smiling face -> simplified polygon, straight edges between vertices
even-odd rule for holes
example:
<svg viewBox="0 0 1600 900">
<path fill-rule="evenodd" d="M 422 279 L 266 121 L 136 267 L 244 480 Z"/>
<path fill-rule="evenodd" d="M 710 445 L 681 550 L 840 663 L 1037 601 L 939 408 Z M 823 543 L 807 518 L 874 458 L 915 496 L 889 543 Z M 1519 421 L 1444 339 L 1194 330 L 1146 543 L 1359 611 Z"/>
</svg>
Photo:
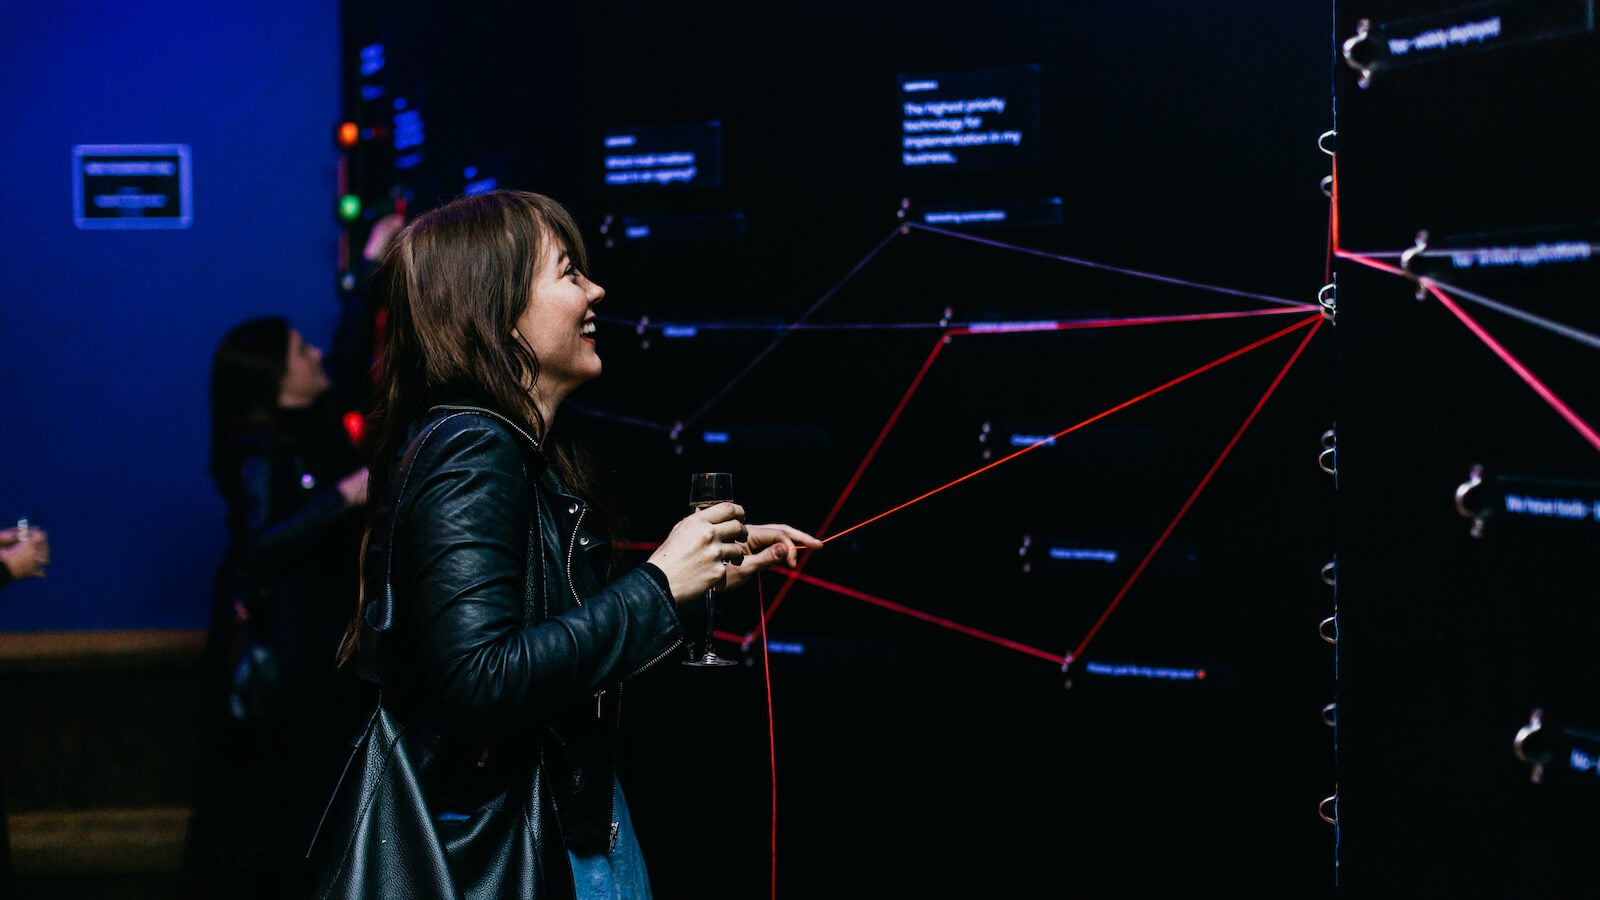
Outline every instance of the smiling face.
<svg viewBox="0 0 1600 900">
<path fill-rule="evenodd" d="M 528 304 L 516 324 L 515 331 L 534 353 L 539 365 L 538 381 L 532 387 L 535 400 L 548 420 L 563 400 L 577 387 L 599 375 L 602 367 L 595 343 L 596 320 L 593 308 L 604 296 L 604 289 L 588 279 L 571 258 L 566 244 L 553 235 L 547 235 L 544 256 L 538 267 Z"/>
<path fill-rule="evenodd" d="M 330 385 L 330 379 L 322 365 L 322 350 L 307 342 L 297 330 L 291 329 L 289 333 L 286 363 L 279 393 L 279 406 L 288 409 L 310 406 Z"/>
</svg>

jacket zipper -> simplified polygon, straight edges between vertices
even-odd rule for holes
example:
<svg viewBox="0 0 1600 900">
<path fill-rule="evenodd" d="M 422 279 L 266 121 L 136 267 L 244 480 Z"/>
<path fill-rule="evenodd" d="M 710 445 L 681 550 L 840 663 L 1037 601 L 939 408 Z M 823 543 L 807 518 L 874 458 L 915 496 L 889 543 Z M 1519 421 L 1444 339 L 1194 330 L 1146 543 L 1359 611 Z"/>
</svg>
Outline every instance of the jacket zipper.
<svg viewBox="0 0 1600 900">
<path fill-rule="evenodd" d="M 573 576 L 572 565 L 582 521 L 588 508 L 580 502 L 577 515 L 568 544 L 565 563 L 565 577 L 576 606 L 582 607 L 582 601 L 576 590 Z M 615 762 L 613 758 L 611 768 L 613 785 L 609 808 L 608 853 L 614 852 L 619 841 L 620 825 L 617 814 L 615 798 L 616 787 Z M 595 716 L 597 720 L 603 717 L 603 700 L 607 689 L 603 688 L 595 692 Z"/>
<path fill-rule="evenodd" d="M 583 605 L 574 583 L 572 565 L 582 521 L 587 512 L 587 507 L 580 502 L 577 515 L 568 544 L 565 563 L 565 577 L 576 606 Z M 610 818 L 608 852 L 614 852 L 619 841 L 620 825 L 617 815 L 615 796 L 615 762 L 613 758 L 613 790 L 610 805 Z M 660 653 L 625 677 L 624 681 L 652 667 L 684 643 L 681 638 Z M 596 719 L 603 717 L 603 700 L 606 689 L 602 688 L 594 694 Z M 617 723 L 620 727 L 621 704 L 620 689 L 616 705 Z"/>
</svg>

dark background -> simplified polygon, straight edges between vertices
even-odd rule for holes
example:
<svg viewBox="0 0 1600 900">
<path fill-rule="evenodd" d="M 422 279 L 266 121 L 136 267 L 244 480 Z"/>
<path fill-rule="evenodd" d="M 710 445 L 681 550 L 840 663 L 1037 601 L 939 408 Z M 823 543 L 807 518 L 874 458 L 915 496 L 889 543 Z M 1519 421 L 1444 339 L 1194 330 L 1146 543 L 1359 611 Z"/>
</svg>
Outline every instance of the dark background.
<svg viewBox="0 0 1600 900">
<path fill-rule="evenodd" d="M 1273 303 L 1061 262 L 1058 255 L 1307 304 L 1327 280 L 1328 159 L 1315 142 L 1331 125 L 1330 7 L 1257 3 L 1219 12 L 1181 4 L 823 4 L 776 11 L 735 4 L 433 10 L 347 3 L 347 66 L 358 46 L 382 40 L 390 70 L 365 80 L 422 107 L 428 135 L 423 166 L 389 172 L 381 144 L 358 150 L 372 207 L 409 190 L 418 209 L 464 190 L 463 167 L 492 160 L 499 183 L 560 197 L 586 228 L 596 280 L 607 287 L 598 342 L 607 374 L 571 399 L 616 472 L 638 541 L 657 540 L 681 513 L 688 472 L 731 470 L 752 518 L 818 529 L 939 338 L 935 322 L 1120 317 L 1273 308 Z M 1321 433 L 1333 424 L 1331 333 L 1324 327 L 1073 669 L 808 584 L 793 586 L 766 636 L 805 651 L 770 656 L 770 695 L 758 637 L 743 668 L 704 671 L 668 664 L 630 687 L 630 794 L 660 896 L 765 894 L 771 866 L 769 722 L 775 742 L 777 887 L 783 896 L 957 896 L 1112 885 L 1133 893 L 1242 885 L 1279 895 L 1331 895 L 1335 832 L 1315 811 L 1334 786 L 1332 733 L 1317 711 L 1333 697 L 1333 652 L 1315 630 L 1333 606 L 1317 572 L 1332 553 L 1333 482 L 1315 466 Z M 1298 332 L 829 544 L 805 573 L 1060 657 L 1077 648 L 1305 336 Z M 1052 434 L 1307 316 L 1305 312 L 1261 318 L 1054 333 L 958 336 L 943 350 L 827 533 L 849 527 L 1011 452 L 1010 434 Z M 897 75 L 1037 63 L 1041 87 L 1037 164 L 995 173 L 901 169 Z M 721 121 L 724 167 L 721 187 L 618 190 L 603 186 L 601 135 L 612 128 Z M 896 234 L 902 203 L 993 202 L 1061 197 L 1060 225 L 964 229 L 994 246 L 918 229 Z M 626 241 L 616 233 L 624 217 L 743 214 L 742 239 Z M 746 633 L 783 585 L 769 576 L 759 589 L 723 598 L 724 631 Z M 1087 663 L 1205 670 L 1204 680 L 1178 681 L 1088 674 Z M 1050 560 L 1049 546 L 1117 548 L 1117 564 Z M 771 348 L 777 323 L 919 325 L 794 331 Z M 724 325 L 689 339 L 663 337 L 661 322 Z M 382 105 L 355 99 L 347 81 L 347 114 L 384 117 Z M 728 444 L 705 444 L 703 431 L 728 432 Z"/>
<path fill-rule="evenodd" d="M 628 786 L 660 896 L 769 894 L 772 847 L 769 725 L 775 745 L 777 890 L 785 897 L 1221 890 L 1289 897 L 1581 897 L 1595 894 L 1593 777 L 1563 763 L 1600 728 L 1594 704 L 1593 529 L 1493 514 L 1477 538 L 1451 501 L 1470 468 L 1579 486 L 1600 482 L 1594 450 L 1435 300 L 1415 301 L 1412 283 L 1330 255 L 1321 134 L 1337 130 L 1341 246 L 1393 262 L 1423 228 L 1438 248 L 1595 239 L 1596 39 L 1586 32 L 1381 72 L 1365 91 L 1338 52 L 1363 16 L 1383 25 L 1452 9 L 1448 4 L 908 3 L 739 6 L 298 3 L 257 10 L 176 1 L 6 8 L 0 58 L 9 214 L 0 219 L 11 296 L 0 307 L 0 379 L 8 385 L 0 431 L 0 513 L 49 528 L 56 562 L 48 579 L 9 589 L 0 620 L 8 632 L 198 628 L 220 544 L 220 506 L 204 473 L 204 381 L 212 344 L 235 320 L 283 312 L 325 346 L 345 294 L 336 278 L 398 189 L 420 209 L 463 191 L 465 169 L 564 199 L 584 226 L 605 300 L 599 343 L 608 370 L 562 413 L 597 439 L 642 542 L 658 539 L 681 511 L 689 471 L 732 470 L 751 516 L 818 530 L 934 345 L 939 323 L 1210 312 L 1274 306 L 1194 284 L 1306 303 L 1337 277 L 1338 324 L 1324 324 L 1155 558 L 1070 667 L 811 584 L 794 584 L 771 621 L 772 654 L 769 697 L 759 644 L 722 647 L 752 665 L 713 672 L 666 665 L 629 688 Z M 1306 333 L 1298 332 L 828 544 L 805 574 L 1060 658 L 1077 649 Z M 831 535 L 999 458 L 1010 434 L 1051 434 L 1296 321 L 1300 315 L 1072 332 L 958 336 L 942 351 L 828 531 Z M 1012 170 L 959 173 L 899 168 L 897 76 L 1020 64 L 1040 67 L 1038 163 Z M 194 157 L 196 221 L 184 231 L 87 232 L 72 228 L 67 163 L 74 144 L 189 143 Z M 600 135 L 617 127 L 721 121 L 722 187 L 613 192 L 602 187 Z M 1596 333 L 1592 263 L 1460 273 L 1425 255 L 1421 270 L 1520 309 Z M 1592 425 L 1598 418 L 1591 348 L 1463 300 L 1464 308 Z M 901 207 L 1057 198 L 1059 225 L 898 231 Z M 331 140 L 340 118 L 384 124 L 402 91 L 425 118 L 423 164 L 401 177 L 381 135 L 343 152 Z M 615 241 L 623 218 L 740 215 L 742 239 Z M 745 633 L 783 588 L 775 576 L 723 603 L 725 632 Z M 384 98 L 358 100 L 357 48 L 385 43 Z M 1511 744 L 1534 710 L 1544 713 L 1542 785 Z M 1094 675 L 1102 664 L 1206 671 L 1193 682 Z M 334 218 L 341 166 L 366 209 L 351 226 Z M 1048 560 L 1049 546 L 1117 549 L 1117 564 Z M 52 694 L 23 687 L 16 721 L 44 721 Z M 1519 23 L 1528 3 L 1458 9 Z M 40 727 L 27 758 L 57 759 L 54 733 Z M 1337 480 L 1316 467 L 1327 431 L 1337 444 Z M 1068 263 L 1055 255 L 1177 279 L 1189 286 Z M 702 325 L 694 339 L 663 337 L 662 322 Z M 770 349 L 777 326 L 807 321 Z M 1589 7 L 1551 0 L 1541 15 Z"/>
<path fill-rule="evenodd" d="M 1416 301 L 1409 281 L 1339 261 L 1339 729 L 1341 892 L 1353 896 L 1585 897 L 1597 891 L 1594 775 L 1569 768 L 1567 750 L 1592 750 L 1592 741 L 1558 736 L 1563 728 L 1596 735 L 1595 586 L 1596 519 L 1565 523 L 1492 513 L 1476 539 L 1452 500 L 1475 464 L 1490 478 L 1549 479 L 1545 495 L 1600 497 L 1600 458 L 1591 446 L 1436 300 Z M 1594 242 L 1600 235 L 1600 195 L 1590 174 L 1596 158 L 1597 62 L 1595 36 L 1584 32 L 1375 73 L 1364 91 L 1348 69 L 1337 78 L 1341 246 L 1356 252 L 1401 250 L 1425 229 L 1433 248 L 1531 246 L 1541 242 Z M 1600 332 L 1594 262 L 1454 270 L 1446 258 L 1424 256 L 1417 270 L 1499 303 L 1593 334 Z M 1591 426 L 1598 420 L 1594 348 L 1477 303 L 1459 305 Z M 1339 34 L 1353 35 L 1360 16 L 1408 35 L 1436 25 L 1447 4 L 1393 2 L 1370 9 L 1341 4 Z M 1551 2 L 1459 10 L 1444 23 L 1477 21 L 1499 13 L 1507 34 L 1539 16 L 1584 20 L 1585 4 Z M 1547 726 L 1527 747 L 1551 758 L 1542 785 L 1512 751 L 1513 740 L 1539 709 Z M 1470 509 L 1493 506 L 1475 494 Z"/>
</svg>

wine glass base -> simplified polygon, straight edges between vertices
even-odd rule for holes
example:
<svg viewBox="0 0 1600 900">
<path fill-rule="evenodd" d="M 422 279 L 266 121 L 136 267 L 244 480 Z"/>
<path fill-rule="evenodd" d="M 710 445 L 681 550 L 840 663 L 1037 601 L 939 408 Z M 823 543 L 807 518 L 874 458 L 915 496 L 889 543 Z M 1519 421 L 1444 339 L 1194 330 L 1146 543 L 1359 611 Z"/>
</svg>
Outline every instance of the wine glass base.
<svg viewBox="0 0 1600 900">
<path fill-rule="evenodd" d="M 738 660 L 719 656 L 709 651 L 701 655 L 683 660 L 682 665 L 694 667 L 721 667 L 734 666 L 739 664 Z"/>
</svg>

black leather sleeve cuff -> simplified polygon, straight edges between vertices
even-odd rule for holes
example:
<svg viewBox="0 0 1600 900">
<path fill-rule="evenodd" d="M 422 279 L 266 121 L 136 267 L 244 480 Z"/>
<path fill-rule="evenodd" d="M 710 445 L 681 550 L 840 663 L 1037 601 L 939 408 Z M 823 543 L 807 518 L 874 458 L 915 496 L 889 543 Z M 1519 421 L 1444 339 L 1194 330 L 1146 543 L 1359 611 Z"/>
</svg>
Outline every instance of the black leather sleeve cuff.
<svg viewBox="0 0 1600 900">
<path fill-rule="evenodd" d="M 672 596 L 670 584 L 664 572 L 659 567 L 652 563 L 646 562 L 639 565 L 638 568 L 649 576 L 658 583 L 662 590 L 668 597 Z"/>
</svg>

